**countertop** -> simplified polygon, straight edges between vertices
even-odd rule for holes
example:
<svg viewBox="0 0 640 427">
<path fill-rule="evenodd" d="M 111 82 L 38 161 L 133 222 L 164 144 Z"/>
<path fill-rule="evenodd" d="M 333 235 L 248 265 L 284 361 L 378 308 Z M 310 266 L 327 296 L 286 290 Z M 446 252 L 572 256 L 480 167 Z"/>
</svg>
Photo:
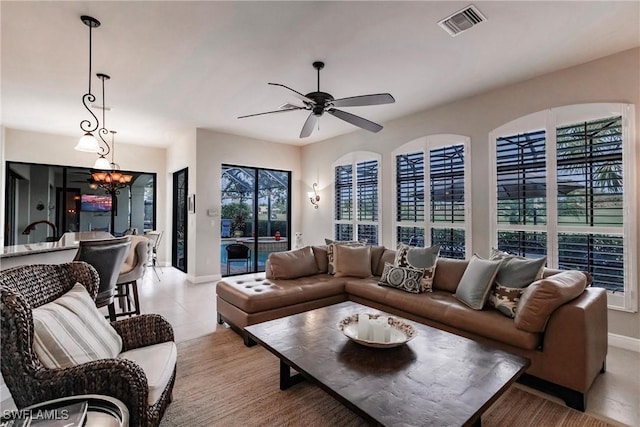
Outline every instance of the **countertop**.
<svg viewBox="0 0 640 427">
<path fill-rule="evenodd" d="M 6 258 L 15 257 L 33 254 L 52 252 L 65 250 L 78 249 L 80 240 L 93 240 L 113 238 L 110 233 L 102 231 L 94 232 L 67 232 L 57 242 L 41 242 L 2 247 L 2 251 L 0 254 L 0 258 Z"/>
</svg>

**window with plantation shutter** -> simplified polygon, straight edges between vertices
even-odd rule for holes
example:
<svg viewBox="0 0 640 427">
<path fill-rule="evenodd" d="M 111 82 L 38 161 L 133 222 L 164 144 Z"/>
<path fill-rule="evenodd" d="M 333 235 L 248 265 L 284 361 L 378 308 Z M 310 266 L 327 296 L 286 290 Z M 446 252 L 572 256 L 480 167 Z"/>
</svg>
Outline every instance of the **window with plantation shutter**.
<svg viewBox="0 0 640 427">
<path fill-rule="evenodd" d="M 571 124 L 557 128 L 557 172 L 558 194 L 558 263 L 561 268 L 572 268 L 587 271 L 594 277 L 594 284 L 616 292 L 624 292 L 624 277 L 623 254 L 624 249 L 623 228 L 623 198 L 624 194 L 622 116 L 615 116 L 592 121 Z"/>
<path fill-rule="evenodd" d="M 467 257 L 468 245 L 470 241 L 470 225 L 467 221 L 466 212 L 466 193 L 468 189 L 466 173 L 469 164 L 465 159 L 465 148 L 468 144 L 468 138 L 455 135 L 435 135 L 406 144 L 395 151 L 395 185 L 396 189 L 395 230 L 396 243 L 403 243 L 413 246 L 430 246 L 436 244 L 441 246 L 440 256 L 463 259 Z M 424 208 L 429 207 L 428 214 Z"/>
<path fill-rule="evenodd" d="M 493 161 L 495 169 L 494 205 L 495 211 L 492 227 L 498 249 L 523 256 L 532 257 L 547 256 L 547 266 L 555 268 L 588 271 L 594 278 L 593 285 L 609 290 L 609 306 L 637 310 L 637 300 L 634 296 L 637 289 L 636 241 L 637 219 L 636 212 L 637 182 L 634 163 L 633 106 L 620 104 L 584 104 L 558 108 L 528 116 L 504 126 L 511 131 L 505 134 L 498 129 L 491 134 L 495 144 Z M 511 132 L 519 126 L 529 129 L 525 132 Z"/>
<path fill-rule="evenodd" d="M 430 154 L 430 201 L 431 233 L 431 244 L 437 244 L 441 246 L 440 255 L 452 258 L 465 259 L 465 177 L 464 146 L 460 144 L 431 149 Z"/>
<path fill-rule="evenodd" d="M 354 240 L 365 241 L 370 244 L 377 245 L 379 240 L 379 170 L 380 160 L 376 158 L 369 158 L 361 154 L 357 156 L 347 156 L 351 162 L 338 161 L 334 168 L 335 211 L 334 216 L 334 239 L 339 240 Z"/>
</svg>

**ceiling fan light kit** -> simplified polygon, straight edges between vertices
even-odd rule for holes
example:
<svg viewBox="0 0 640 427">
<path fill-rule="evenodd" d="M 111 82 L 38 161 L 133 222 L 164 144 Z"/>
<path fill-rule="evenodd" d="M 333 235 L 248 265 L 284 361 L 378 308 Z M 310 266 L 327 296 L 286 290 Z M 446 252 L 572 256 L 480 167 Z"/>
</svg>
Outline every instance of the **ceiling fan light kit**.
<svg viewBox="0 0 640 427">
<path fill-rule="evenodd" d="M 317 71 L 317 91 L 304 94 L 282 84 L 278 83 L 267 83 L 270 85 L 279 86 L 288 90 L 302 102 L 304 106 L 288 103 L 284 104 L 280 109 L 266 112 L 241 116 L 237 118 L 245 118 L 268 114 L 302 110 L 306 110 L 310 111 L 300 133 L 300 138 L 304 138 L 310 136 L 318 120 L 325 112 L 351 124 L 371 132 L 379 132 L 384 127 L 376 123 L 353 114 L 334 108 L 337 107 L 349 107 L 378 105 L 394 103 L 395 101 L 392 95 L 385 93 L 365 95 L 336 99 L 331 94 L 320 91 L 320 72 L 325 66 L 324 62 L 317 61 L 312 64 Z"/>
</svg>

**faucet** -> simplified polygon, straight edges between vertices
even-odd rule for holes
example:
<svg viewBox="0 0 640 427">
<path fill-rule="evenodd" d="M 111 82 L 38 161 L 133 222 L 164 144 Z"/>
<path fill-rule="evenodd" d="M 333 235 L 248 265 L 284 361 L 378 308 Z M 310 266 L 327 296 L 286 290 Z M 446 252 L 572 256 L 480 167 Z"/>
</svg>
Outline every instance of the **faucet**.
<svg viewBox="0 0 640 427">
<path fill-rule="evenodd" d="M 23 236 L 24 235 L 29 235 L 31 231 L 35 230 L 35 227 L 37 224 L 44 223 L 50 226 L 53 230 L 53 236 L 56 240 L 57 238 L 57 228 L 55 224 L 47 220 L 42 220 L 31 223 L 22 231 Z"/>
</svg>

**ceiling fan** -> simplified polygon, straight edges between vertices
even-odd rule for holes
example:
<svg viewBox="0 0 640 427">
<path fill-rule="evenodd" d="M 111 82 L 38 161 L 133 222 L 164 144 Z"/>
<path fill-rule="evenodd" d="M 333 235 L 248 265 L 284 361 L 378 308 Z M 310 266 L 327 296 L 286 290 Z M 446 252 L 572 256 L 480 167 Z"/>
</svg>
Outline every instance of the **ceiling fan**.
<svg viewBox="0 0 640 427">
<path fill-rule="evenodd" d="M 318 86 L 317 91 L 303 94 L 282 84 L 276 83 L 267 83 L 270 85 L 284 87 L 293 93 L 298 99 L 302 101 L 303 106 L 289 103 L 284 104 L 277 110 L 260 113 L 241 116 L 237 118 L 245 118 L 268 114 L 309 109 L 310 113 L 303 126 L 300 134 L 300 138 L 304 138 L 310 136 L 318 119 L 326 112 L 351 124 L 372 132 L 379 132 L 383 126 L 353 114 L 334 108 L 337 107 L 347 107 L 377 105 L 395 103 L 393 96 L 387 93 L 365 95 L 335 99 L 331 94 L 320 91 L 320 72 L 324 67 L 324 63 L 319 61 L 315 61 L 312 66 L 317 70 L 317 76 Z"/>
</svg>

